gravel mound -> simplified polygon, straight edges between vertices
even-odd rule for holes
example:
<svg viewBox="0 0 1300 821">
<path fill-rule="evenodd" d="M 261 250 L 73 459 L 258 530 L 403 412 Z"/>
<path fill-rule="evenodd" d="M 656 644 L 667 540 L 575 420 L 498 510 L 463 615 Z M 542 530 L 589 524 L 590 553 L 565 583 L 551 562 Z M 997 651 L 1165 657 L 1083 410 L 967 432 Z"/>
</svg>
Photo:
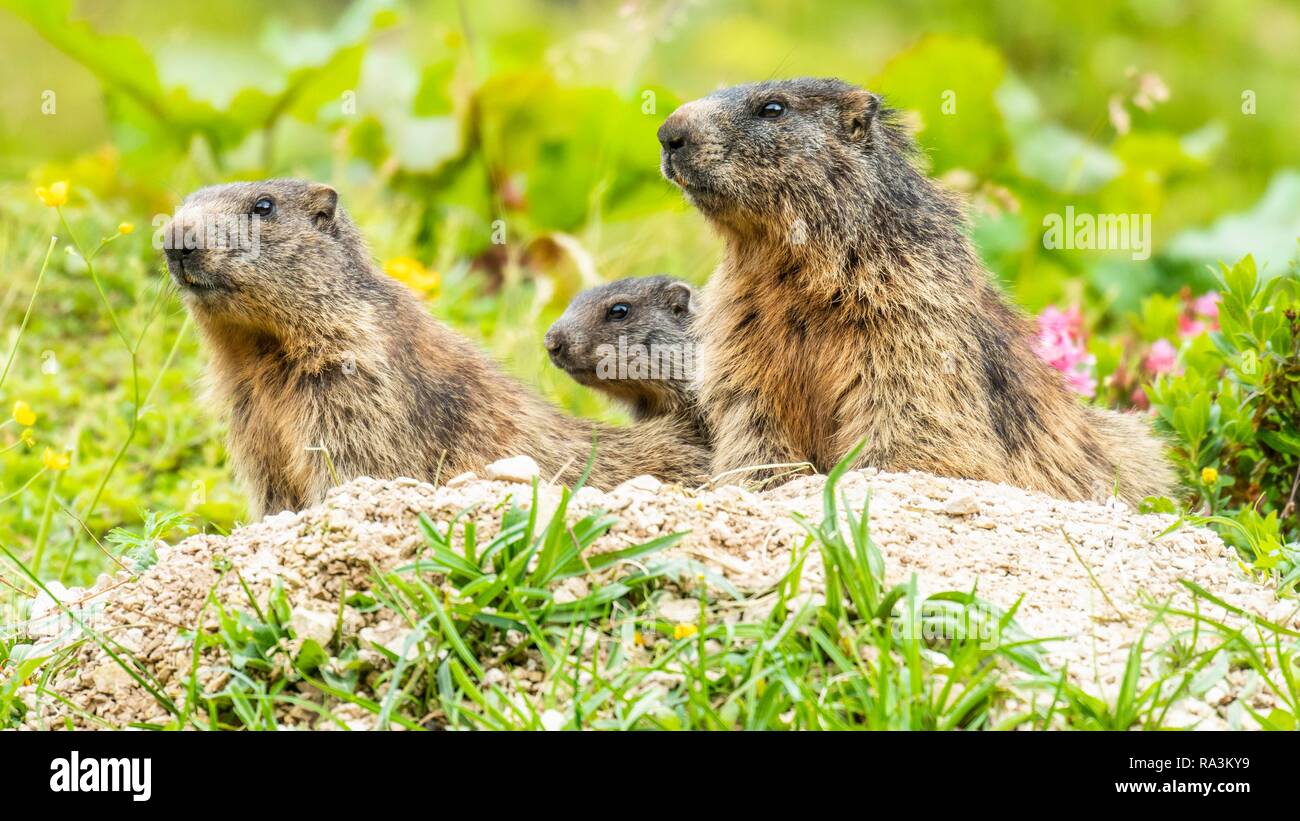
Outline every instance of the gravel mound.
<svg viewBox="0 0 1300 821">
<path fill-rule="evenodd" d="M 1068 665 L 1072 676 L 1088 690 L 1114 697 L 1128 651 L 1150 619 L 1150 601 L 1190 609 L 1192 596 L 1179 579 L 1196 582 L 1233 607 L 1299 629 L 1295 606 L 1245 577 L 1232 551 L 1208 530 L 1188 526 L 1157 538 L 1174 520 L 1166 515 L 1140 515 L 1122 503 L 1071 502 L 992 483 L 866 470 L 846 473 L 839 488 L 857 510 L 870 492 L 871 531 L 884 556 L 891 585 L 915 574 L 923 592 L 976 589 L 980 597 L 1004 608 L 1023 598 L 1016 620 L 1033 637 L 1060 637 L 1047 645 L 1048 662 Z M 527 507 L 531 491 L 504 470 L 496 480 L 463 475 L 438 488 L 412 480 L 355 480 L 333 491 L 322 505 L 300 512 L 276 514 L 224 537 L 203 534 L 160 549 L 158 563 L 135 579 L 123 570 L 86 590 L 54 591 L 86 621 L 126 646 L 179 704 L 192 662 L 194 625 L 215 633 L 219 617 L 209 595 L 230 607 L 248 609 L 245 585 L 257 601 L 266 602 L 278 578 L 293 609 L 295 640 L 329 641 L 340 614 L 339 595 L 367 589 L 375 571 L 401 566 L 423 542 L 415 520 L 421 512 L 442 523 L 474 504 L 480 540 L 489 539 L 500 524 L 500 502 L 511 495 Z M 620 520 L 592 549 L 613 550 L 683 529 L 692 535 L 668 549 L 709 565 L 759 608 L 769 587 L 788 570 L 791 550 L 805 540 L 792 512 L 820 521 L 823 477 L 805 477 L 761 494 L 732 486 L 692 493 L 643 476 L 606 493 L 585 487 L 569 506 L 573 519 L 602 508 Z M 25 690 L 28 727 L 96 727 L 168 720 L 158 703 L 97 645 L 87 640 L 45 685 L 67 701 Z M 1184 719 L 1222 727 L 1226 706 L 1241 697 L 1256 709 L 1269 707 L 1267 694 L 1230 677 L 1202 700 L 1191 700 Z M 343 630 L 366 646 L 401 647 L 401 624 L 343 607 Z M 52 647 L 68 641 L 65 618 L 47 596 L 35 604 L 28 628 L 33 638 Z M 210 646 L 200 653 L 199 682 L 208 692 L 222 688 L 230 675 L 224 651 Z M 288 704 L 275 708 L 286 725 L 322 726 L 316 711 Z M 815 550 L 802 579 L 808 595 L 818 594 L 822 571 Z M 543 518 L 558 502 L 560 489 L 544 485 L 539 498 Z M 1152 633 L 1145 647 L 1162 640 Z M 361 714 L 352 726 L 367 726 Z"/>
</svg>

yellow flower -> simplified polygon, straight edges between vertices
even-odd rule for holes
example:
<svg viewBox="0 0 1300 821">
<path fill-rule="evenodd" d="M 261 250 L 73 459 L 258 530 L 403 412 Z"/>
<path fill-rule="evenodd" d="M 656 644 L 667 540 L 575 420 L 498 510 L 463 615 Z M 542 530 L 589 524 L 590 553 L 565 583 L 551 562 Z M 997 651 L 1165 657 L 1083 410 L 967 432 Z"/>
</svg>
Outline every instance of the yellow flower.
<svg viewBox="0 0 1300 821">
<path fill-rule="evenodd" d="M 130 235 L 134 230 L 134 225 L 129 222 L 121 222 L 118 227 L 118 233 L 122 235 Z"/>
<path fill-rule="evenodd" d="M 1217 482 L 1218 478 L 1218 473 L 1216 469 L 1211 467 L 1202 468 L 1201 477 L 1204 484 L 1211 485 Z"/>
<path fill-rule="evenodd" d="M 48 469 L 58 471 L 67 469 L 70 464 L 70 457 L 65 453 L 57 453 L 52 449 L 47 447 L 44 452 L 43 457 L 43 464 Z"/>
<path fill-rule="evenodd" d="M 635 631 L 633 637 L 634 645 L 639 646 L 643 646 L 647 643 L 644 635 L 640 630 Z"/>
<path fill-rule="evenodd" d="M 698 625 L 686 623 L 679 623 L 674 626 L 674 639 L 678 640 L 696 635 L 698 632 Z"/>
<path fill-rule="evenodd" d="M 69 182 L 65 180 L 52 183 L 48 188 L 44 187 L 38 187 L 35 192 L 43 204 L 49 207 L 56 207 L 64 205 L 68 201 Z"/>
<path fill-rule="evenodd" d="M 385 261 L 383 268 L 386 273 L 414 290 L 423 294 L 431 294 L 437 291 L 440 284 L 440 277 L 437 271 L 431 270 L 418 260 L 410 257 L 394 257 Z"/>
<path fill-rule="evenodd" d="M 20 439 L 23 444 L 28 447 L 33 447 L 35 444 L 35 436 L 32 428 L 28 427 L 23 429 L 20 435 Z"/>
<path fill-rule="evenodd" d="M 28 403 L 20 400 L 15 402 L 12 414 L 13 418 L 20 426 L 29 427 L 35 424 L 37 416 Z"/>
</svg>

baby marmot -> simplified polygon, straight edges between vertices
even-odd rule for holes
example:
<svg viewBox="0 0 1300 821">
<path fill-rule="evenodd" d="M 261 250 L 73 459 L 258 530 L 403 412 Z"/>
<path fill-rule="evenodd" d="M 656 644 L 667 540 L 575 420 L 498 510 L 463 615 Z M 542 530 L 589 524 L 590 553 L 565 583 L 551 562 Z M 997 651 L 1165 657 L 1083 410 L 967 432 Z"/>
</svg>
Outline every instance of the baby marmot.
<svg viewBox="0 0 1300 821">
<path fill-rule="evenodd" d="M 1004 482 L 1069 498 L 1098 498 L 1115 486 L 1128 502 L 1169 491 L 1173 475 L 1145 419 L 1080 406 L 1057 372 L 1034 355 L 1030 322 L 996 289 L 968 239 L 961 204 L 913 166 L 915 146 L 877 95 L 838 80 L 800 79 L 734 86 L 681 106 L 661 127 L 662 171 L 715 226 L 726 243 L 725 258 L 707 286 L 698 326 L 701 339 L 701 402 L 714 438 L 714 474 L 756 464 L 807 462 L 824 472 L 865 437 L 862 465 Z"/>
<path fill-rule="evenodd" d="M 626 278 L 581 291 L 547 332 L 543 341 L 553 363 L 582 385 L 599 390 L 625 405 L 636 420 L 670 415 L 687 420 L 707 440 L 694 386 L 696 342 L 690 326 L 698 307 L 698 296 L 688 283 L 665 276 Z"/>
<path fill-rule="evenodd" d="M 336 482 L 364 475 L 380 478 L 407 476 L 428 480 L 482 468 L 496 459 L 521 453 L 533 456 L 545 474 L 572 484 L 580 476 L 594 443 L 597 449 L 591 484 L 606 488 L 644 472 L 669 481 L 698 482 L 706 472 L 709 452 L 693 442 L 694 433 L 679 420 L 664 416 L 624 428 L 601 427 L 564 415 L 501 371 L 471 343 L 431 318 L 411 292 L 376 268 L 357 229 L 337 203 L 337 193 L 328 186 L 294 179 L 210 186 L 188 196 L 163 232 L 168 266 L 211 354 L 210 375 L 216 393 L 230 414 L 230 450 L 237 472 L 250 488 L 253 515 L 313 505 Z"/>
</svg>

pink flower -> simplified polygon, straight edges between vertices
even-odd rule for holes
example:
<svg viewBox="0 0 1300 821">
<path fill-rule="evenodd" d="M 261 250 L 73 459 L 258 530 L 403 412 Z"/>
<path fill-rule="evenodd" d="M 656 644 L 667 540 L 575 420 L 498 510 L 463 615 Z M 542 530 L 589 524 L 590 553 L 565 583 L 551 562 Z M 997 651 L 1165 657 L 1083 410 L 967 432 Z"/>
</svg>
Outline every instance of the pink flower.
<svg viewBox="0 0 1300 821">
<path fill-rule="evenodd" d="M 1135 388 L 1130 395 L 1130 400 L 1135 407 L 1145 410 L 1149 408 L 1150 402 L 1144 388 L 1140 386 Z"/>
<path fill-rule="evenodd" d="M 1053 306 L 1046 307 L 1038 318 L 1040 331 L 1054 331 L 1074 337 L 1082 337 L 1082 317 L 1080 308 L 1076 305 L 1063 312 Z"/>
<path fill-rule="evenodd" d="M 1178 321 L 1179 336 L 1185 339 L 1197 336 L 1206 330 L 1208 326 L 1202 321 L 1184 315 L 1180 315 Z"/>
<path fill-rule="evenodd" d="M 1154 342 L 1144 360 L 1144 368 L 1152 374 L 1156 375 L 1173 372 L 1176 364 L 1177 350 L 1171 343 L 1162 338 Z"/>
<path fill-rule="evenodd" d="M 1219 308 L 1220 296 L 1215 291 L 1211 291 L 1192 301 L 1192 306 L 1193 310 L 1197 316 L 1207 319 L 1213 320 L 1217 320 Z"/>
<path fill-rule="evenodd" d="M 1073 306 L 1064 312 L 1050 305 L 1038 316 L 1038 334 L 1034 344 L 1035 352 L 1052 367 L 1063 373 L 1066 383 L 1073 390 L 1089 398 L 1095 394 L 1097 383 L 1094 375 L 1095 357 L 1088 354 L 1084 345 L 1083 320 L 1079 307 Z"/>
<path fill-rule="evenodd" d="M 1211 291 L 1197 298 L 1188 301 L 1187 308 L 1178 320 L 1179 333 L 1184 339 L 1194 337 L 1206 331 L 1218 331 L 1218 317 L 1220 297 L 1216 292 Z"/>
<path fill-rule="evenodd" d="M 1091 366 L 1095 364 L 1095 357 L 1090 356 L 1086 365 L 1082 368 L 1078 368 L 1065 372 L 1065 379 L 1068 386 L 1074 391 L 1086 397 L 1092 397 L 1096 393 L 1097 383 L 1091 372 Z"/>
</svg>

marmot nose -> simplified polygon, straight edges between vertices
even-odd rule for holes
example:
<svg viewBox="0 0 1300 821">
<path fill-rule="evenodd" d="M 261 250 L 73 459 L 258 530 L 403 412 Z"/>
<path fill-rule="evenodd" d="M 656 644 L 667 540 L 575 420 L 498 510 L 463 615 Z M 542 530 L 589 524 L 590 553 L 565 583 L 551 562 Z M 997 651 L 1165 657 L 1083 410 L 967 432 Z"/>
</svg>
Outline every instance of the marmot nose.
<svg viewBox="0 0 1300 821">
<path fill-rule="evenodd" d="M 691 139 L 691 132 L 680 118 L 672 116 L 662 124 L 658 132 L 658 138 L 664 150 L 669 152 L 679 150 L 687 145 Z"/>
<path fill-rule="evenodd" d="M 174 261 L 179 261 L 186 258 L 197 249 L 182 246 L 180 247 L 165 247 L 165 254 L 168 259 Z"/>
<path fill-rule="evenodd" d="M 551 355 L 559 355 L 563 353 L 567 343 L 565 335 L 560 331 L 553 327 L 547 331 L 544 337 L 544 346 Z"/>
<path fill-rule="evenodd" d="M 197 249 L 191 246 L 185 240 L 186 233 L 183 225 L 171 221 L 163 228 L 163 249 L 168 261 L 179 261 L 187 257 Z"/>
</svg>

